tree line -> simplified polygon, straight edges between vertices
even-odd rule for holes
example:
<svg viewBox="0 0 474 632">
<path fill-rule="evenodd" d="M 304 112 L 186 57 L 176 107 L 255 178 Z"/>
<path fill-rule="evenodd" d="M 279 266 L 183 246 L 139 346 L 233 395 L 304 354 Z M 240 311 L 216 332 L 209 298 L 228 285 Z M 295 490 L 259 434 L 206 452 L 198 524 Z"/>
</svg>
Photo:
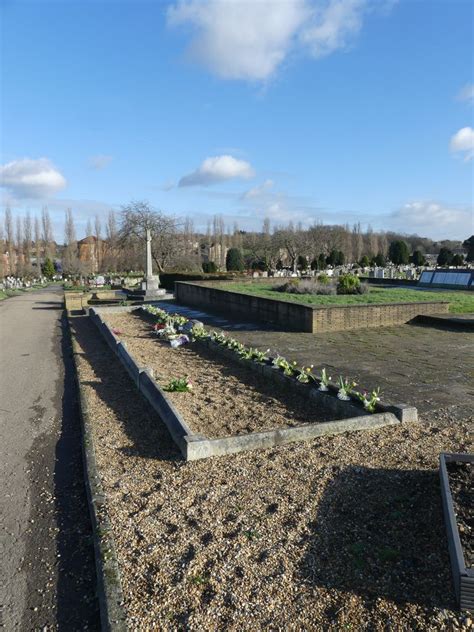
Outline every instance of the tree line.
<svg viewBox="0 0 474 632">
<path fill-rule="evenodd" d="M 39 216 L 32 217 L 28 211 L 24 216 L 13 217 L 11 209 L 7 208 L 0 226 L 0 276 L 11 274 L 26 276 L 35 272 L 47 259 L 60 261 L 62 272 L 68 275 L 85 275 L 97 272 L 123 272 L 143 270 L 145 229 L 149 228 L 152 233 L 152 254 L 157 271 L 214 271 L 231 269 L 256 269 L 267 270 L 280 268 L 321 270 L 328 266 L 356 263 L 363 266 L 374 265 L 383 266 L 389 260 L 396 264 L 412 262 L 419 266 L 424 264 L 426 254 L 438 254 L 440 265 L 462 265 L 461 255 L 452 252 L 464 247 L 467 260 L 473 260 L 473 236 L 464 242 L 448 240 L 436 241 L 429 238 L 386 231 L 374 231 L 370 226 L 363 230 L 359 222 L 352 226 L 317 223 L 307 227 L 292 222 L 272 225 L 270 219 L 264 218 L 260 231 L 242 230 L 236 222 L 232 227 L 226 226 L 222 216 L 216 215 L 208 222 L 206 231 L 196 229 L 191 217 L 181 218 L 154 209 L 145 201 L 135 201 L 123 206 L 119 212 L 112 210 L 104 218 L 97 214 L 94 219 L 87 222 L 84 239 L 78 241 L 74 214 L 71 208 L 65 211 L 63 243 L 57 244 L 54 239 L 49 211 L 45 207 Z"/>
</svg>

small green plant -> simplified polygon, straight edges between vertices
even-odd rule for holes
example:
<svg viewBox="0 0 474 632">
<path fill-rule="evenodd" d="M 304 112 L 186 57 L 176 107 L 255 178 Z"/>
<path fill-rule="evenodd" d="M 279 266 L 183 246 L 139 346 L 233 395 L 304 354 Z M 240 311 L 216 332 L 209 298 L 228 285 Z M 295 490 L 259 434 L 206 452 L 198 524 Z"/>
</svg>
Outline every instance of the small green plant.
<svg viewBox="0 0 474 632">
<path fill-rule="evenodd" d="M 380 400 L 380 388 L 378 388 L 373 390 L 369 393 L 366 391 L 356 393 L 358 398 L 362 403 L 365 409 L 369 412 L 374 413 L 376 409 L 377 404 Z"/>
<path fill-rule="evenodd" d="M 257 349 L 253 349 L 253 352 L 252 359 L 256 361 L 257 362 L 263 363 L 268 361 L 269 359 L 268 354 L 270 350 L 270 349 L 265 350 L 267 351 L 260 351 Z"/>
<path fill-rule="evenodd" d="M 201 575 L 197 574 L 190 577 L 190 582 L 193 584 L 198 586 L 201 585 L 207 584 L 209 581 L 209 575 L 205 574 Z"/>
<path fill-rule="evenodd" d="M 360 280 L 358 276 L 350 274 L 343 274 L 339 276 L 337 286 L 337 294 L 357 294 L 359 290 L 360 286 Z"/>
<path fill-rule="evenodd" d="M 281 356 L 277 356 L 272 362 L 273 366 L 277 367 L 277 368 L 281 369 L 286 376 L 293 376 L 297 369 L 297 362 L 290 363 L 285 358 Z"/>
<path fill-rule="evenodd" d="M 176 378 L 171 380 L 168 385 L 164 387 L 164 390 L 168 392 L 188 392 L 192 390 L 192 385 L 190 381 L 187 376 L 186 377 Z"/>
<path fill-rule="evenodd" d="M 340 400 L 347 401 L 351 399 L 350 395 L 351 395 L 354 388 L 357 385 L 356 382 L 350 381 L 346 378 L 340 376 L 338 382 L 339 389 L 337 396 Z"/>
<path fill-rule="evenodd" d="M 221 345 L 226 344 L 228 340 L 224 333 L 222 332 L 217 332 L 213 331 L 211 335 L 211 340 L 216 343 Z"/>
<path fill-rule="evenodd" d="M 321 371 L 320 380 L 319 390 L 322 391 L 328 391 L 329 384 L 331 380 L 331 376 L 328 376 L 325 368 L 324 367 Z"/>
<path fill-rule="evenodd" d="M 309 365 L 311 366 L 307 367 L 302 366 L 296 378 L 299 382 L 304 383 L 308 383 L 312 380 L 314 380 L 314 375 L 313 377 L 312 370 L 314 365 Z"/>
<path fill-rule="evenodd" d="M 190 332 L 193 339 L 196 340 L 201 340 L 209 337 L 209 335 L 206 330 L 202 325 L 194 325 Z"/>
<path fill-rule="evenodd" d="M 237 348 L 236 350 L 239 356 L 244 359 L 253 360 L 257 362 L 264 362 L 269 360 L 268 356 L 269 348 L 264 352 L 260 351 L 256 348 L 249 347 L 247 348 L 240 344 L 240 348 Z"/>
<path fill-rule="evenodd" d="M 322 273 L 317 276 L 317 281 L 322 284 L 324 285 L 328 285 L 330 283 L 331 279 L 328 274 Z"/>
<path fill-rule="evenodd" d="M 251 347 L 247 347 L 241 346 L 243 347 L 239 349 L 238 348 L 237 353 L 241 359 L 247 360 L 251 360 L 253 355 L 253 351 L 254 351 Z"/>
</svg>

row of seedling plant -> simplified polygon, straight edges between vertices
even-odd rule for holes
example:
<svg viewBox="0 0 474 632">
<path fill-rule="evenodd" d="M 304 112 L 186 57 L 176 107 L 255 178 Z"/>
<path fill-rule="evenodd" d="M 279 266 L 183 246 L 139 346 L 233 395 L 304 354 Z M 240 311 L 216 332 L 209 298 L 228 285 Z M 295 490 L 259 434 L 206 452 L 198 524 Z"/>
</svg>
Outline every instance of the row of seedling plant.
<svg viewBox="0 0 474 632">
<path fill-rule="evenodd" d="M 164 326 L 171 335 L 180 336 L 185 329 L 193 340 L 208 340 L 234 352 L 239 358 L 263 364 L 268 364 L 277 370 L 282 371 L 284 375 L 294 378 L 301 383 L 317 385 L 319 391 L 327 392 L 333 379 L 327 373 L 326 368 L 322 369 L 318 376 L 313 373 L 314 366 L 300 366 L 295 362 L 288 361 L 285 357 L 278 355 L 273 358 L 269 356 L 270 348 L 263 352 L 255 348 L 245 346 L 237 340 L 220 332 L 214 331 L 210 333 L 201 325 L 194 325 L 191 329 L 189 318 L 176 314 L 171 314 L 162 309 L 146 305 L 145 310 L 157 318 L 159 324 Z M 356 390 L 357 383 L 340 375 L 335 384 L 337 389 L 337 396 L 340 400 L 347 401 L 355 400 L 360 401 L 365 409 L 371 413 L 375 412 L 377 405 L 380 400 L 380 388 L 375 389 L 369 392 Z"/>
</svg>

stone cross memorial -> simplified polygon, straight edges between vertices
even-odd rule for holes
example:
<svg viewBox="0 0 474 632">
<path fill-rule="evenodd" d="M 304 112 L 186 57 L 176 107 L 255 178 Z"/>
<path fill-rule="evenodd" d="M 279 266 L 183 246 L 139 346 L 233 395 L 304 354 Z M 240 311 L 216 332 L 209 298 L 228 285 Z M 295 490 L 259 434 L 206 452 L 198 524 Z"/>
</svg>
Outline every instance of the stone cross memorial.
<svg viewBox="0 0 474 632">
<path fill-rule="evenodd" d="M 150 229 L 146 229 L 146 255 L 145 278 L 142 283 L 142 293 L 145 299 L 152 299 L 161 296 L 165 294 L 165 290 L 159 288 L 159 275 L 153 275 L 152 263 L 151 240 L 151 233 Z"/>
</svg>

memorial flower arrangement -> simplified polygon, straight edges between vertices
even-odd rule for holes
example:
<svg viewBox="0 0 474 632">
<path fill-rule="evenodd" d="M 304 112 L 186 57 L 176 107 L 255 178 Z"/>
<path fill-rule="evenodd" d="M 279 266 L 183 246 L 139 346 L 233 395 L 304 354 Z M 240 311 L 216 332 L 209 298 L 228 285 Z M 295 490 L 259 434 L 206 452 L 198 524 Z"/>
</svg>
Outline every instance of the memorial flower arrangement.
<svg viewBox="0 0 474 632">
<path fill-rule="evenodd" d="M 242 359 L 270 365 L 274 369 L 282 371 L 287 377 L 293 377 L 301 383 L 307 384 L 312 381 L 316 382 L 320 391 L 328 391 L 331 378 L 324 367 L 318 378 L 313 374 L 313 365 L 298 367 L 297 362 L 291 362 L 279 354 L 273 358 L 269 357 L 270 349 L 262 351 L 252 347 L 247 347 L 234 338 L 228 336 L 223 332 L 212 331 L 210 334 L 201 323 L 194 324 L 190 319 L 178 314 L 172 314 L 154 306 L 145 306 L 144 310 L 156 317 L 157 321 L 153 328 L 158 336 L 168 340 L 174 349 L 190 341 L 207 340 L 233 351 Z M 365 409 L 370 413 L 374 413 L 380 400 L 380 389 L 378 388 L 370 392 L 365 391 L 359 392 L 355 390 L 356 382 L 340 376 L 337 383 L 338 388 L 337 397 L 343 401 L 349 401 L 353 398 L 359 400 Z M 187 378 L 179 378 L 171 381 L 166 390 L 191 390 L 192 386 Z"/>
</svg>

